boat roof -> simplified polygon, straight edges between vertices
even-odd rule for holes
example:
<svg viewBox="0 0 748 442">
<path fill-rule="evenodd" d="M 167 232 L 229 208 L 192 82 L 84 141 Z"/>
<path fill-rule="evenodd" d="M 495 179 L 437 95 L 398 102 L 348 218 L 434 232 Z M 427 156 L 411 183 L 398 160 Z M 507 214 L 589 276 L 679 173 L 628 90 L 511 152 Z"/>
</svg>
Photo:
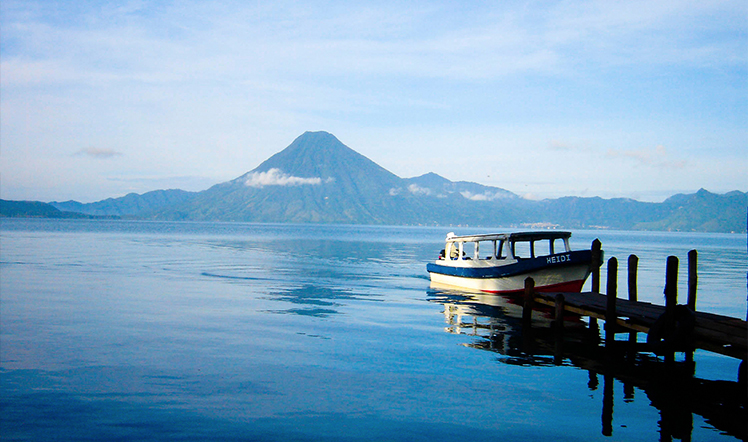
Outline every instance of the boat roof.
<svg viewBox="0 0 748 442">
<path fill-rule="evenodd" d="M 546 240 L 565 239 L 571 237 L 571 232 L 565 231 L 558 231 L 552 230 L 550 231 L 539 231 L 525 232 L 507 233 L 485 234 L 468 235 L 464 236 L 458 236 L 451 232 L 446 237 L 447 242 L 461 241 L 464 242 L 490 241 L 494 240 L 515 241 L 525 241 Z"/>
</svg>

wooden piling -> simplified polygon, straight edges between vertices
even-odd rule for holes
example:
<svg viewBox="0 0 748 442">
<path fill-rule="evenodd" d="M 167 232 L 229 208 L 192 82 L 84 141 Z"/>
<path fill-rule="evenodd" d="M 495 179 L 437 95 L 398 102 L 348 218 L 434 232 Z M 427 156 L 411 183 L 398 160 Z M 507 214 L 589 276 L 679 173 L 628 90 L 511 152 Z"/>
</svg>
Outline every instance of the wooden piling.
<svg viewBox="0 0 748 442">
<path fill-rule="evenodd" d="M 667 259 L 666 268 L 666 281 L 664 293 L 665 295 L 665 313 L 674 318 L 677 302 L 677 292 L 678 270 L 679 261 L 677 257 L 673 256 L 669 256 Z M 674 351 L 667 351 L 664 356 L 666 364 L 674 362 Z"/>
<path fill-rule="evenodd" d="M 601 250 L 601 241 L 596 238 L 591 245 L 591 293 L 600 293 L 600 268 L 602 251 Z M 595 333 L 599 333 L 599 329 L 597 321 L 597 318 L 591 317 L 589 319 L 589 326 Z"/>
<path fill-rule="evenodd" d="M 616 310 L 617 290 L 617 277 L 618 265 L 616 257 L 613 257 L 608 260 L 606 298 L 605 333 L 606 345 L 611 344 L 614 338 L 617 316 Z"/>
<path fill-rule="evenodd" d="M 565 302 L 563 293 L 557 293 L 554 299 L 556 302 L 556 318 L 553 324 L 554 326 L 555 338 L 553 348 L 553 363 L 556 365 L 562 365 L 564 362 L 564 306 Z"/>
<path fill-rule="evenodd" d="M 628 257 L 628 299 L 631 301 L 637 301 L 638 295 L 637 283 L 638 261 L 638 257 L 633 254 Z"/>
<path fill-rule="evenodd" d="M 690 250 L 688 253 L 688 284 L 687 305 L 692 311 L 696 311 L 697 276 L 697 250 Z M 694 359 L 694 352 L 692 350 L 686 352 L 686 362 L 690 364 L 692 370 L 696 368 L 693 363 Z"/>
<path fill-rule="evenodd" d="M 600 274 L 601 252 L 601 243 L 599 239 L 595 239 L 592 243 L 591 248 L 591 291 L 594 293 L 600 293 Z"/>
<path fill-rule="evenodd" d="M 677 292 L 678 270 L 679 261 L 677 257 L 673 256 L 669 256 L 667 259 L 666 270 L 666 280 L 664 292 L 665 296 L 665 305 L 667 313 L 673 314 L 675 307 L 677 304 Z"/>
<path fill-rule="evenodd" d="M 633 254 L 628 257 L 628 297 L 629 301 L 636 302 L 638 297 L 637 279 L 638 267 L 638 257 Z M 629 331 L 629 344 L 635 344 L 637 340 L 637 331 Z"/>
<path fill-rule="evenodd" d="M 534 304 L 534 280 L 530 277 L 525 279 L 524 295 L 523 316 L 523 325 L 528 326 L 531 324 L 532 311 Z"/>
<path fill-rule="evenodd" d="M 696 312 L 696 306 L 697 284 L 698 280 L 697 273 L 697 250 L 692 250 L 688 252 L 688 290 L 687 305 L 692 311 Z"/>
<path fill-rule="evenodd" d="M 534 288 L 535 284 L 533 278 L 529 277 L 525 279 L 524 296 L 524 301 L 522 315 L 522 351 L 529 355 L 533 354 L 535 350 L 534 340 L 532 328 L 532 312 L 534 305 L 534 299 L 536 294 Z"/>
<path fill-rule="evenodd" d="M 557 331 L 563 331 L 564 325 L 564 318 L 565 298 L 562 293 L 555 294 L 555 326 Z"/>
<path fill-rule="evenodd" d="M 556 294 L 554 299 L 555 303 L 555 314 L 554 329 L 555 333 L 554 350 L 554 365 L 562 365 L 563 361 L 564 331 L 564 320 L 565 298 L 562 293 Z"/>
<path fill-rule="evenodd" d="M 608 262 L 606 298 L 607 299 L 606 318 L 606 329 L 609 329 L 608 324 L 612 325 L 615 324 L 617 315 L 616 314 L 617 284 L 617 275 L 618 265 L 616 257 L 611 257 Z"/>
</svg>

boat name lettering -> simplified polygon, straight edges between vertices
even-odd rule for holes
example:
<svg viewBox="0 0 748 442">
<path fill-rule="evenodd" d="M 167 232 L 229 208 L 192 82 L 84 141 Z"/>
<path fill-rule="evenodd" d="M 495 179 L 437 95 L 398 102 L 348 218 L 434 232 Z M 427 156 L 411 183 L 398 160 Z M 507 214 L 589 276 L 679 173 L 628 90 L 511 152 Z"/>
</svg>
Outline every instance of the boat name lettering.
<svg viewBox="0 0 748 442">
<path fill-rule="evenodd" d="M 547 264 L 551 264 L 569 262 L 571 261 L 571 255 L 569 254 L 565 254 L 567 255 L 563 255 L 553 256 L 547 257 Z"/>
</svg>

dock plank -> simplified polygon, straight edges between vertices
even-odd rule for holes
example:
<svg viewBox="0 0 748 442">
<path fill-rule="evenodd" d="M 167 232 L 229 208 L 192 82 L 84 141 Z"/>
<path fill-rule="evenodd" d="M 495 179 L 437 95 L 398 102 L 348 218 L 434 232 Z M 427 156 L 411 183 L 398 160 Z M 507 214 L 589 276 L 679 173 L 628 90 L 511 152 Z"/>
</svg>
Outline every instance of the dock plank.
<svg viewBox="0 0 748 442">
<path fill-rule="evenodd" d="M 695 316 L 695 324 L 693 333 L 694 343 L 697 347 L 733 357 L 744 359 L 748 356 L 748 324 L 745 320 L 704 312 L 696 311 Z M 665 313 L 665 306 L 639 301 L 631 301 L 627 299 L 616 298 L 616 316 L 615 321 L 619 332 L 634 331 L 647 333 L 661 315 Z M 565 310 L 572 313 L 606 320 L 607 306 L 607 298 L 605 294 L 589 292 L 564 293 Z M 534 296 L 537 303 L 553 307 L 555 306 L 555 296 L 559 293 L 547 293 L 535 292 Z"/>
</svg>

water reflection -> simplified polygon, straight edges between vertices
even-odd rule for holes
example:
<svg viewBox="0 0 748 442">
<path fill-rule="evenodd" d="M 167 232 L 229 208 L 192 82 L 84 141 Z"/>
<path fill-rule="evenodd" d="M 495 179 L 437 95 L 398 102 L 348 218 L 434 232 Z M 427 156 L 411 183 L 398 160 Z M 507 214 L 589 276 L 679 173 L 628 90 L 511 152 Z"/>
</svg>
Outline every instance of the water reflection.
<svg viewBox="0 0 748 442">
<path fill-rule="evenodd" d="M 271 310 L 266 311 L 270 313 L 291 314 L 324 318 L 339 313 L 339 308 L 345 305 L 342 301 L 357 299 L 359 296 L 348 290 L 344 290 L 320 286 L 313 284 L 306 284 L 296 288 L 279 290 L 271 293 L 267 296 L 262 298 L 276 301 L 280 301 L 294 305 L 290 308 Z"/>
<path fill-rule="evenodd" d="M 659 412 L 659 440 L 691 440 L 694 413 L 700 415 L 717 430 L 744 440 L 748 439 L 747 391 L 745 385 L 734 381 L 711 381 L 694 377 L 694 362 L 688 358 L 684 362 L 665 361 L 650 353 L 634 351 L 636 341 L 616 341 L 613 346 L 607 348 L 601 344 L 599 331 L 588 328 L 580 321 L 565 324 L 562 332 L 553 327 L 551 311 L 534 312 L 532 328 L 522 328 L 522 308 L 519 300 L 499 295 L 470 293 L 431 286 L 427 293 L 428 299 L 443 306 L 447 333 L 469 336 L 472 341 L 462 344 L 468 347 L 496 352 L 500 363 L 524 366 L 573 366 L 587 371 L 589 375 L 588 387 L 590 391 L 598 390 L 602 378 L 601 433 L 605 436 L 613 436 L 614 406 L 614 381 L 622 382 L 625 402 L 633 401 L 636 389 L 643 391 L 649 401 Z"/>
</svg>

